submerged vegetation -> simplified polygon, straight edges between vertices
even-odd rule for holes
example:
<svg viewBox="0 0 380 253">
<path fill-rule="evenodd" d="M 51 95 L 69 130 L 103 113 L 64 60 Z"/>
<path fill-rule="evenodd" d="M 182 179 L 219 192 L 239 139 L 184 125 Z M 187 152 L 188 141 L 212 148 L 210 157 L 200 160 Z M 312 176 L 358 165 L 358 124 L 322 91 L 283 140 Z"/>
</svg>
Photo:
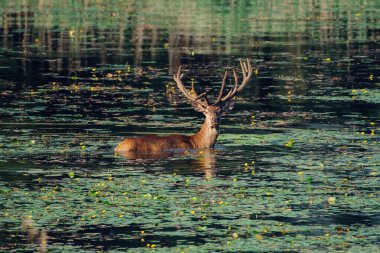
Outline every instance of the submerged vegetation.
<svg viewBox="0 0 380 253">
<path fill-rule="evenodd" d="M 165 252 L 170 247 L 173 251 L 194 250 L 217 251 L 221 250 L 242 251 L 250 250 L 254 246 L 259 252 L 268 247 L 272 251 L 301 250 L 307 248 L 326 251 L 352 249 L 358 249 L 366 251 L 374 250 L 378 238 L 374 235 L 376 228 L 366 225 L 376 222 L 377 209 L 378 205 L 376 192 L 362 188 L 376 188 L 375 175 L 370 175 L 371 169 L 359 179 L 336 175 L 332 168 L 305 168 L 299 171 L 285 172 L 280 168 L 274 168 L 270 171 L 257 171 L 251 166 L 243 165 L 241 169 L 230 176 L 205 179 L 198 177 L 162 173 L 144 174 L 119 171 L 112 175 L 98 174 L 87 177 L 66 176 L 54 185 L 44 179 L 37 180 L 30 189 L 4 187 L 1 194 L 1 199 L 4 204 L 2 222 L 7 228 L 7 234 L 19 233 L 18 228 L 11 225 L 25 218 L 36 220 L 37 226 L 46 229 L 52 236 L 50 250 L 91 250 L 94 244 L 99 248 L 116 250 L 125 248 L 148 247 Z M 14 208 L 14 199 L 24 204 L 22 208 Z M 351 212 L 349 219 L 345 218 L 347 210 Z"/>
<path fill-rule="evenodd" d="M 380 98 L 378 46 L 379 14 L 377 1 L 192 1 L 169 3 L 165 1 L 31 1 L 0 1 L 0 202 L 0 251 L 81 252 L 107 251 L 208 252 L 377 252 L 379 238 Z M 192 150 L 182 153 L 170 153 L 149 159 L 127 159 L 113 154 L 115 145 L 127 136 L 150 134 L 194 133 L 203 120 L 190 108 L 175 87 L 172 75 L 180 64 L 185 65 L 185 82 L 201 89 L 213 87 L 219 88 L 225 66 L 236 66 L 238 58 L 251 58 L 254 71 L 253 79 L 237 99 L 234 110 L 223 118 L 216 148 L 211 150 Z"/>
</svg>

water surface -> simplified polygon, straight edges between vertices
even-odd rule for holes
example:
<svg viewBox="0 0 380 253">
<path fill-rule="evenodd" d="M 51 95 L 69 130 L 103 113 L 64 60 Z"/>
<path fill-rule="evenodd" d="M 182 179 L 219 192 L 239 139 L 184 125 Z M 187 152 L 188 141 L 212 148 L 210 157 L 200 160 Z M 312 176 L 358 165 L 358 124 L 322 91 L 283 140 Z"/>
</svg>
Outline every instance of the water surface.
<svg viewBox="0 0 380 253">
<path fill-rule="evenodd" d="M 0 250 L 28 251 L 40 247 L 27 241 L 27 232 L 20 228 L 21 221 L 32 220 L 38 236 L 42 230 L 48 233 L 48 249 L 52 251 L 115 251 L 136 250 L 174 251 L 311 252 L 329 251 L 372 252 L 378 250 L 379 230 L 379 114 L 380 110 L 379 65 L 379 3 L 375 1 L 210 1 L 188 2 L 144 1 L 0 1 L 0 188 Z M 238 67 L 239 58 L 250 58 L 254 69 L 253 79 L 238 97 L 233 111 L 223 118 L 220 137 L 214 150 L 204 151 L 197 150 L 158 159 L 128 159 L 114 155 L 113 148 L 125 137 L 148 134 L 195 133 L 203 122 L 203 116 L 194 111 L 175 87 L 172 75 L 182 64 L 188 86 L 193 82 L 198 89 L 219 88 L 225 68 Z"/>
</svg>

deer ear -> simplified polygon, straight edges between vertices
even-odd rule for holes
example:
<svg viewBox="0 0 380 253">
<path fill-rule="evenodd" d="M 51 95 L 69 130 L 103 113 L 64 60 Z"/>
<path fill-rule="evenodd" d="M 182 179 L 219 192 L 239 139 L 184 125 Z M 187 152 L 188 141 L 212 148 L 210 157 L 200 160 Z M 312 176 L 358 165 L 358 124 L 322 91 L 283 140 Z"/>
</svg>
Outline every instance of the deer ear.
<svg viewBox="0 0 380 253">
<path fill-rule="evenodd" d="M 231 111 L 233 109 L 235 102 L 235 100 L 229 100 L 229 101 L 223 104 L 220 109 L 221 111 L 221 115 L 224 115 Z"/>
<path fill-rule="evenodd" d="M 191 102 L 191 104 L 195 111 L 199 112 L 203 112 L 201 113 L 205 112 L 206 108 L 199 103 L 195 102 Z"/>
</svg>

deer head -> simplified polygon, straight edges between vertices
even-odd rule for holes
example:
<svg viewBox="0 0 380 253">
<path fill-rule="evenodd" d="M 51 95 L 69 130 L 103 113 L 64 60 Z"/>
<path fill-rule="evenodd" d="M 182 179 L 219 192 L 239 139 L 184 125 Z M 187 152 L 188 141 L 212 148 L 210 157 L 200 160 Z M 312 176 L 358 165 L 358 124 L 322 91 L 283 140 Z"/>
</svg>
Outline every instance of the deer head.
<svg viewBox="0 0 380 253">
<path fill-rule="evenodd" d="M 240 91 L 244 89 L 250 78 L 252 74 L 252 68 L 250 64 L 249 59 L 245 61 L 240 60 L 240 64 L 242 72 L 243 78 L 239 86 L 238 77 L 234 68 L 232 71 L 234 78 L 234 86 L 225 94 L 226 81 L 228 76 L 228 70 L 226 70 L 224 75 L 218 97 L 214 103 L 210 103 L 210 102 L 207 96 L 213 89 L 210 90 L 201 94 L 197 94 L 195 90 L 193 84 L 192 87 L 191 92 L 188 91 L 182 82 L 181 65 L 177 72 L 173 77 L 176 83 L 178 88 L 188 100 L 190 100 L 191 104 L 196 111 L 201 112 L 205 115 L 206 119 L 205 123 L 212 128 L 217 129 L 219 128 L 221 117 L 231 110 L 234 105 L 234 98 Z"/>
</svg>

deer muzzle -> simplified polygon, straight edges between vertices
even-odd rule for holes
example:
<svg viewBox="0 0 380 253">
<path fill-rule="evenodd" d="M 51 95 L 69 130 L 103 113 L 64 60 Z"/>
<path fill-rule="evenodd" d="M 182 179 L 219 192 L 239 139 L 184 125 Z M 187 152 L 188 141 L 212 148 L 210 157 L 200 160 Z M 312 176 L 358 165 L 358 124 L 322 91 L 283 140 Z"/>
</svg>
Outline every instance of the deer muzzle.
<svg viewBox="0 0 380 253">
<path fill-rule="evenodd" d="M 219 119 L 217 118 L 213 118 L 211 123 L 211 127 L 213 128 L 217 128 L 219 125 Z"/>
</svg>

